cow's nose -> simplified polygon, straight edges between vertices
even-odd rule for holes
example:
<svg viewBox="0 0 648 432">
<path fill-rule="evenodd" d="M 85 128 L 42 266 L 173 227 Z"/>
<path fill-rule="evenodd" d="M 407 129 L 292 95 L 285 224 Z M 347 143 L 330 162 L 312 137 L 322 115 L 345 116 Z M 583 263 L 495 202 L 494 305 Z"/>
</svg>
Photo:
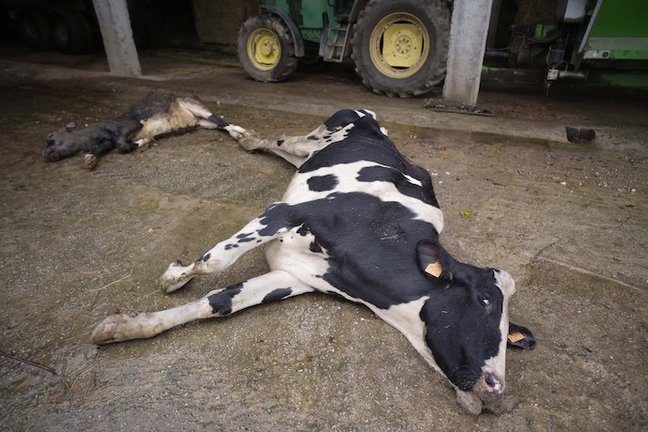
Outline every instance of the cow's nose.
<svg viewBox="0 0 648 432">
<path fill-rule="evenodd" d="M 494 394 L 499 395 L 503 393 L 503 386 L 502 382 L 497 375 L 493 372 L 487 371 L 484 375 L 484 380 L 486 384 L 486 388 L 488 392 Z"/>
</svg>

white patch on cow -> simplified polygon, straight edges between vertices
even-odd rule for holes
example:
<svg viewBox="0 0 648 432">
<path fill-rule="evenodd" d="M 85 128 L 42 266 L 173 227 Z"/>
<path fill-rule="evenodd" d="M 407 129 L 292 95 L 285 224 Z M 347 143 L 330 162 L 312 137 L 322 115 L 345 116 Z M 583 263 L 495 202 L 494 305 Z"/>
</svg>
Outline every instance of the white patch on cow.
<svg viewBox="0 0 648 432">
<path fill-rule="evenodd" d="M 380 127 L 380 131 L 384 134 L 382 135 L 388 136 L 388 130 L 386 128 L 382 127 Z"/>
<path fill-rule="evenodd" d="M 418 186 L 422 187 L 422 182 L 408 175 L 404 174 L 403 175 L 409 182 Z"/>
<path fill-rule="evenodd" d="M 445 376 L 435 361 L 431 352 L 425 341 L 425 323 L 419 316 L 424 304 L 430 297 L 426 296 L 407 303 L 393 305 L 387 310 L 376 308 L 374 305 L 366 304 L 376 315 L 402 333 L 431 367 L 440 373 Z"/>
<path fill-rule="evenodd" d="M 505 377 L 506 359 L 507 339 L 509 327 L 508 305 L 510 297 L 516 292 L 515 283 L 510 274 L 501 270 L 494 270 L 494 276 L 497 284 L 503 294 L 503 311 L 499 327 L 502 337 L 500 342 L 498 354 L 495 356 L 485 361 L 485 366 L 481 369 L 485 372 L 492 371 L 500 378 L 503 390 L 505 387 Z"/>
<path fill-rule="evenodd" d="M 362 182 L 357 180 L 360 169 L 378 166 L 393 169 L 387 166 L 368 161 L 359 161 L 347 164 L 340 164 L 329 167 L 323 167 L 314 171 L 295 175 L 284 194 L 283 201 L 291 205 L 321 199 L 327 198 L 331 191 L 313 191 L 309 189 L 307 182 L 311 177 L 330 175 L 337 176 L 338 184 L 333 191 L 343 193 L 360 192 L 370 194 L 386 202 L 398 202 L 415 214 L 415 219 L 432 223 L 439 234 L 443 228 L 443 215 L 440 209 L 415 198 L 401 194 L 393 183 L 385 181 Z M 407 180 L 414 183 L 416 180 L 406 175 Z"/>
<path fill-rule="evenodd" d="M 370 115 L 374 120 L 377 120 L 377 116 L 376 116 L 375 112 L 372 111 L 367 109 L 363 109 L 361 110 L 354 110 L 354 111 L 359 118 L 362 118 L 366 116 L 366 115 Z"/>
<path fill-rule="evenodd" d="M 324 291 L 329 289 L 330 285 L 322 280 L 319 276 L 327 272 L 328 266 L 326 259 L 329 255 L 324 247 L 320 245 L 322 252 L 314 252 L 310 251 L 310 247 L 311 243 L 316 242 L 315 236 L 310 233 L 303 235 L 296 232 L 302 227 L 296 227 L 283 234 L 269 244 L 266 249 L 266 258 L 272 270 L 283 270 L 293 275 L 304 283 Z"/>
<path fill-rule="evenodd" d="M 330 134 L 329 138 L 325 140 L 327 145 L 337 142 L 342 141 L 346 139 L 349 133 L 349 131 L 355 127 L 355 126 L 352 122 L 344 127 L 339 129 L 334 132 Z"/>
</svg>

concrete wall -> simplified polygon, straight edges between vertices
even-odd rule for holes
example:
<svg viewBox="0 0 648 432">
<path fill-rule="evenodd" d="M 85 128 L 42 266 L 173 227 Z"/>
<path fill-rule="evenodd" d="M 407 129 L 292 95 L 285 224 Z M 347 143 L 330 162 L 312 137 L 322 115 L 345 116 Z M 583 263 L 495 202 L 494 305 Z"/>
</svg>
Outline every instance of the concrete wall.
<svg viewBox="0 0 648 432">
<path fill-rule="evenodd" d="M 237 34 L 241 24 L 248 17 L 259 13 L 259 0 L 193 0 L 193 7 L 195 19 L 196 32 L 201 42 L 212 43 L 221 45 L 227 48 L 235 48 L 236 44 Z"/>
</svg>

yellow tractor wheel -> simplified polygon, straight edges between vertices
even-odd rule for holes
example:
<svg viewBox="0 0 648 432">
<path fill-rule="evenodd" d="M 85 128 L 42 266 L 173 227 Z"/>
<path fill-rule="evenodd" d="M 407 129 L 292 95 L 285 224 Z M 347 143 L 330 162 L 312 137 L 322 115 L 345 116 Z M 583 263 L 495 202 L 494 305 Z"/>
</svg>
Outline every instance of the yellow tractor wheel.
<svg viewBox="0 0 648 432">
<path fill-rule="evenodd" d="M 285 25 L 278 17 L 271 15 L 258 15 L 250 18 L 243 23 L 238 34 L 237 45 L 238 57 L 245 71 L 255 80 L 265 82 L 277 82 L 285 80 L 297 69 L 297 59 L 294 54 L 294 44 L 289 32 Z"/>
<path fill-rule="evenodd" d="M 449 12 L 443 0 L 370 0 L 360 13 L 355 24 L 351 43 L 352 55 L 357 72 L 363 80 L 363 83 L 378 93 L 384 93 L 391 96 L 409 97 L 427 92 L 444 77 L 449 35 Z"/>
<path fill-rule="evenodd" d="M 421 21 L 416 16 L 406 13 L 401 12 L 390 14 L 382 19 L 374 28 L 370 36 L 370 45 L 369 49 L 371 60 L 377 69 L 387 77 L 399 79 L 410 77 L 420 70 L 428 56 L 430 42 L 427 30 Z"/>
</svg>

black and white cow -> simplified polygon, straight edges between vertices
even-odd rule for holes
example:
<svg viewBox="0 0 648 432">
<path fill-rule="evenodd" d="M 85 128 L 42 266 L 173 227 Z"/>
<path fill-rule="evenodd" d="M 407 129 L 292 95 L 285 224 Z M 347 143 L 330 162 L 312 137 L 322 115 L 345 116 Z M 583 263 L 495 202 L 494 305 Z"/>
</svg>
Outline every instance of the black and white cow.
<svg viewBox="0 0 648 432">
<path fill-rule="evenodd" d="M 234 136 L 245 149 L 265 149 L 282 156 L 298 168 L 281 201 L 270 205 L 263 213 L 231 237 L 219 243 L 190 265 L 172 263 L 161 278 L 161 289 L 168 293 L 177 290 L 194 277 L 223 271 L 247 251 L 265 243 L 270 272 L 233 286 L 213 291 L 200 300 L 168 310 L 131 316 L 113 314 L 99 324 L 92 334 L 92 341 L 97 344 L 151 337 L 173 327 L 193 320 L 227 316 L 247 307 L 280 300 L 313 291 L 335 294 L 368 307 L 382 319 L 400 331 L 431 366 L 445 376 L 456 389 L 460 405 L 471 414 L 479 414 L 485 408 L 497 412 L 505 387 L 505 356 L 509 330 L 516 331 L 516 346 L 532 348 L 535 343 L 530 332 L 522 326 L 509 325 L 508 304 L 516 289 L 512 277 L 503 270 L 480 268 L 457 261 L 439 243 L 438 235 L 443 228 L 443 217 L 436 200 L 429 174 L 400 154 L 369 110 L 344 110 L 338 112 L 307 136 L 284 136 L 274 139 L 261 139 L 246 131 Z"/>
<path fill-rule="evenodd" d="M 231 125 L 220 116 L 215 115 L 196 98 L 188 97 L 180 97 L 173 94 L 153 92 L 134 104 L 125 112 L 110 119 L 76 130 L 70 127 L 65 127 L 48 135 L 46 146 L 41 155 L 48 161 L 57 161 L 83 152 L 85 168 L 95 168 L 98 157 L 114 149 L 121 153 L 128 153 L 149 143 L 159 136 L 182 131 L 197 127 L 209 129 L 221 129 L 231 133 L 240 132 L 237 126 Z"/>
</svg>

